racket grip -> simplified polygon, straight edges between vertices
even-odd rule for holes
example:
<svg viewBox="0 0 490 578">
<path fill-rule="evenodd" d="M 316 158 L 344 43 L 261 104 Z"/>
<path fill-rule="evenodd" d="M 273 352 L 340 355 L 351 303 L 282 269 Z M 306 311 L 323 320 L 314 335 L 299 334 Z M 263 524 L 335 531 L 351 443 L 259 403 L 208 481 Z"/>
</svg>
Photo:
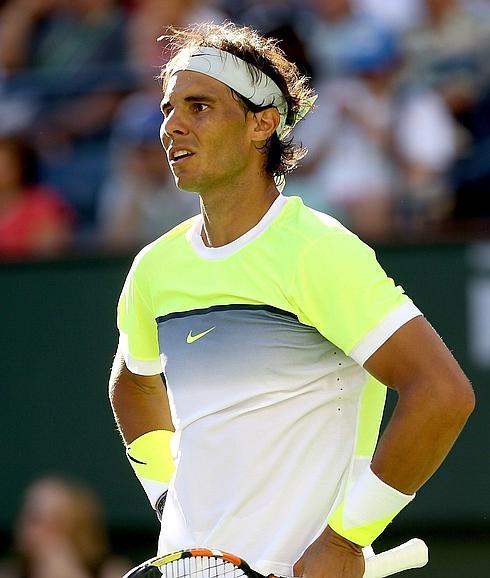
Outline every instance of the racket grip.
<svg viewBox="0 0 490 578">
<path fill-rule="evenodd" d="M 428 561 L 428 549 L 426 544 L 420 538 L 414 538 L 394 548 L 366 558 L 365 562 L 366 566 L 363 578 L 383 578 L 409 569 L 422 567 L 426 565 Z"/>
</svg>

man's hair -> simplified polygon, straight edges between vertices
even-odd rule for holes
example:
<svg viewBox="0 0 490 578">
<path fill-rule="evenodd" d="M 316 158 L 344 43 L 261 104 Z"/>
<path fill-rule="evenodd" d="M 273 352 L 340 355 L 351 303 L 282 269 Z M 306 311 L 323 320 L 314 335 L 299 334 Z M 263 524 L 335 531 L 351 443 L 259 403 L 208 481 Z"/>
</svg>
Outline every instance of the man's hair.
<svg viewBox="0 0 490 578">
<path fill-rule="evenodd" d="M 172 73 L 172 60 L 183 50 L 203 46 L 215 48 L 229 53 L 252 65 L 271 78 L 281 90 L 287 102 L 288 110 L 286 125 L 291 125 L 301 109 L 307 105 L 308 101 L 314 94 L 308 83 L 308 79 L 302 75 L 296 65 L 287 59 L 275 39 L 262 37 L 254 30 L 249 27 L 237 25 L 231 22 L 220 24 L 205 23 L 182 28 L 170 27 L 162 39 L 167 40 L 172 59 L 162 67 L 159 77 L 164 93 Z M 270 176 L 277 177 L 285 175 L 295 169 L 299 161 L 307 153 L 306 149 L 295 144 L 290 137 L 280 139 L 275 132 L 267 141 L 264 147 L 266 155 L 265 170 Z M 268 107 L 258 106 L 232 90 L 247 111 L 256 112 Z M 250 74 L 254 77 L 254 71 L 250 67 Z"/>
</svg>

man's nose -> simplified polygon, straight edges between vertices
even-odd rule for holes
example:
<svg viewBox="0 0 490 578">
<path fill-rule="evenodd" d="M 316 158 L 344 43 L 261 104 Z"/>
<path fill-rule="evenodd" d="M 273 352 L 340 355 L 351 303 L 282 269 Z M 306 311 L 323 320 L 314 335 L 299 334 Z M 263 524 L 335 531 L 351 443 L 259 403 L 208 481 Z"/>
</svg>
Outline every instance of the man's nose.
<svg viewBox="0 0 490 578">
<path fill-rule="evenodd" d="M 164 120 L 162 124 L 162 131 L 164 135 L 171 137 L 175 135 L 181 135 L 186 134 L 188 130 L 184 120 L 183 116 L 180 112 L 175 109 L 173 109 Z"/>
</svg>

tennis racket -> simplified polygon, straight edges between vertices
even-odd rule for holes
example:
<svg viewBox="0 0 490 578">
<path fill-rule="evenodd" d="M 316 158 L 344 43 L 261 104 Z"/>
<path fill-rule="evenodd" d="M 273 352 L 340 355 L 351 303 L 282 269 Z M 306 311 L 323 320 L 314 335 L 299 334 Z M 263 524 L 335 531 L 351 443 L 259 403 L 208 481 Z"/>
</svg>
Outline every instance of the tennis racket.
<svg viewBox="0 0 490 578">
<path fill-rule="evenodd" d="M 203 548 L 183 550 L 150 559 L 128 572 L 123 578 L 188 578 L 266 578 L 261 574 L 251 569 L 247 563 L 237 556 L 222 551 Z M 369 553 L 366 558 L 366 569 L 363 578 L 382 578 L 409 569 L 424 566 L 428 560 L 428 548 L 421 539 L 413 539 L 397 547 L 379 554 Z"/>
</svg>

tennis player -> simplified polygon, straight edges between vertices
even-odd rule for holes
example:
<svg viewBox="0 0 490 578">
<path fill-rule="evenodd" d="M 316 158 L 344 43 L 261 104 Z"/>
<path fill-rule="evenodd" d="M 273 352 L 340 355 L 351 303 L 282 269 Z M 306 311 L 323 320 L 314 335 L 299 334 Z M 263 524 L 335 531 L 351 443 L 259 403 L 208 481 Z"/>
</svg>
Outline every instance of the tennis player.
<svg viewBox="0 0 490 578">
<path fill-rule="evenodd" d="M 119 346 L 111 375 L 110 396 L 115 416 L 126 445 L 128 457 L 152 504 L 163 518 L 158 553 L 199 546 L 222 549 L 242 557 L 260 573 L 311 578 L 361 578 L 365 566 L 361 548 L 372 543 L 441 464 L 475 405 L 472 388 L 447 348 L 408 296 L 382 270 L 372 249 L 331 217 L 308 208 L 299 197 L 284 197 L 280 192 L 281 180 L 304 153 L 287 135 L 311 107 L 313 92 L 273 41 L 262 38 L 250 29 L 228 24 L 204 25 L 176 32 L 172 41 L 174 56 L 160 73 L 163 88 L 161 140 L 178 187 L 200 195 L 201 213 L 168 232 L 140 252 L 127 277 L 118 306 Z M 390 421 L 377 443 L 387 385 L 400 396 Z"/>
</svg>

